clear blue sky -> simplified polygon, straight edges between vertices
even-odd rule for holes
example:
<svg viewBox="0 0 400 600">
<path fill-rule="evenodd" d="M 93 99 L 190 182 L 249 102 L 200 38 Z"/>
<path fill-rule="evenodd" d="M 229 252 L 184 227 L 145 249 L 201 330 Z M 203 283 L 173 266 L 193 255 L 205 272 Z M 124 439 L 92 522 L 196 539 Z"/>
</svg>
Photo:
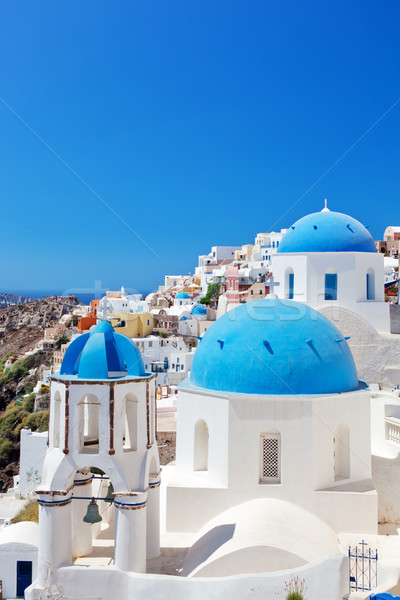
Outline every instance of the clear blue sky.
<svg viewBox="0 0 400 600">
<path fill-rule="evenodd" d="M 400 97 L 400 5 L 398 1 L 360 0 L 356 1 L 180 0 L 134 0 L 130 1 L 76 0 L 0 0 L 0 143 L 1 253 L 0 290 L 91 288 L 98 279 L 107 287 L 125 286 L 149 291 L 163 281 L 164 274 L 193 272 L 199 254 L 207 253 L 212 245 L 252 243 L 257 232 L 288 226 L 300 216 L 321 208 L 325 196 L 331 209 L 349 213 L 369 226 L 374 238 L 381 239 L 386 224 L 400 225 L 399 205 L 400 173 L 399 165 L 400 103 L 281 221 L 280 217 Z M 117 219 L 2 102 L 6 102 L 129 226 Z M 143 238 L 158 256 L 136 238 L 130 228 Z"/>
</svg>

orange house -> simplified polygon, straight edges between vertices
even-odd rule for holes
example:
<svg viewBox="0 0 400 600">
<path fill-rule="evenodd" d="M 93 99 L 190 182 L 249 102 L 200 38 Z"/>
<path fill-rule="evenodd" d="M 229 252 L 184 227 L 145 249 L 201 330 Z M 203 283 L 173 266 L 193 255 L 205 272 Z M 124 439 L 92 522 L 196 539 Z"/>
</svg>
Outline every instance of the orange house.
<svg viewBox="0 0 400 600">
<path fill-rule="evenodd" d="M 78 320 L 78 324 L 77 326 L 80 331 L 85 331 L 90 329 L 94 325 L 96 325 L 97 319 L 97 308 L 99 304 L 100 300 L 91 300 L 91 309 L 86 317 L 80 317 Z"/>
</svg>

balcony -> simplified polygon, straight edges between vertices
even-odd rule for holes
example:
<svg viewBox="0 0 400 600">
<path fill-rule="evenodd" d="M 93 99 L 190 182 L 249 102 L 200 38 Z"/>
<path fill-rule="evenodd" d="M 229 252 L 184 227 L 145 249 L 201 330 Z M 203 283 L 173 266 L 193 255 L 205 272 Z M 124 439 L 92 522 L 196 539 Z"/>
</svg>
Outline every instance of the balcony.
<svg viewBox="0 0 400 600">
<path fill-rule="evenodd" d="M 386 439 L 400 445 L 400 419 L 395 417 L 387 417 L 385 420 L 385 435 Z"/>
</svg>

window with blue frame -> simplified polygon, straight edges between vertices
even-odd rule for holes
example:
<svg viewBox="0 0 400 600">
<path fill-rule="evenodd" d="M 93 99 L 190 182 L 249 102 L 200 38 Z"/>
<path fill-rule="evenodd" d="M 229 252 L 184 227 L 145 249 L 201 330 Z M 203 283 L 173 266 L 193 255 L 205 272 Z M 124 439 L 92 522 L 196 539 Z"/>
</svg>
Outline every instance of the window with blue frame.
<svg viewBox="0 0 400 600">
<path fill-rule="evenodd" d="M 293 299 L 294 297 L 294 273 L 290 273 L 289 276 L 289 290 L 288 297 L 289 299 Z"/>
<path fill-rule="evenodd" d="M 337 300 L 337 274 L 333 274 L 327 273 L 325 276 L 325 300 Z"/>
<path fill-rule="evenodd" d="M 375 280 L 374 271 L 371 269 L 369 269 L 366 275 L 366 296 L 367 300 L 375 300 Z"/>
</svg>

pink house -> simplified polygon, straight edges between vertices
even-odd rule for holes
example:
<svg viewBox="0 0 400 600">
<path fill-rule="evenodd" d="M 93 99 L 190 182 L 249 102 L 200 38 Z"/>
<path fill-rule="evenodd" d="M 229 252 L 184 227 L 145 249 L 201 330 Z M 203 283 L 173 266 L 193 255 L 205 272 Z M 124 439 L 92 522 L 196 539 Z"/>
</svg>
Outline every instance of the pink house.
<svg viewBox="0 0 400 600">
<path fill-rule="evenodd" d="M 230 266 L 227 270 L 226 283 L 227 288 L 226 291 L 226 296 L 229 303 L 239 303 L 239 297 L 240 299 L 239 290 L 239 280 L 238 267 L 234 266 Z"/>
</svg>

